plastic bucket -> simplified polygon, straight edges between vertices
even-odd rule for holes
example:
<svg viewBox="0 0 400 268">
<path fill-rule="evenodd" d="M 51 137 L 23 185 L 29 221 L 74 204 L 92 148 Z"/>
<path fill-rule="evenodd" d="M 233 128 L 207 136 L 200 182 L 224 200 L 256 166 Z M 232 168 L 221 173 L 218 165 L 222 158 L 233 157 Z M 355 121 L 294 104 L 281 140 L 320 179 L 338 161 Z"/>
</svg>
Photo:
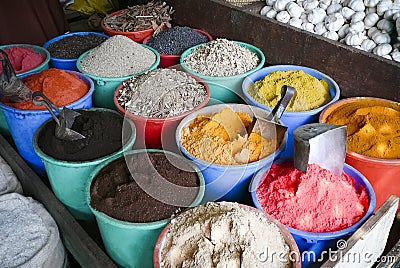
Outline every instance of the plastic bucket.
<svg viewBox="0 0 400 268">
<path fill-rule="evenodd" d="M 170 218 L 158 221 L 145 223 L 135 223 L 118 220 L 96 210 L 90 206 L 90 189 L 92 181 L 100 171 L 103 168 L 115 160 L 123 156 L 114 156 L 101 164 L 90 175 L 86 188 L 86 200 L 96 218 L 102 239 L 107 252 L 120 266 L 127 267 L 151 267 L 154 249 L 156 241 L 162 230 L 170 220 Z M 204 193 L 204 180 L 200 171 L 193 165 L 192 165 L 197 171 L 200 183 L 199 194 L 191 206 L 196 206 L 200 204 Z M 145 152 L 161 152 L 179 157 L 182 157 L 171 152 L 153 149 L 144 149 L 125 152 L 125 156 Z"/>
<path fill-rule="evenodd" d="M 8 45 L 0 46 L 0 49 L 7 49 L 13 47 L 28 47 L 32 49 L 37 53 L 38 53 L 42 54 L 45 58 L 44 62 L 35 68 L 25 72 L 18 74 L 16 74 L 17 77 L 21 77 L 34 73 L 42 71 L 49 68 L 50 55 L 48 51 L 46 49 L 39 46 L 27 44 L 11 44 L 13 45 Z M 0 134 L 7 136 L 11 135 L 5 116 L 2 110 L 0 108 Z"/>
<path fill-rule="evenodd" d="M 262 217 L 264 217 L 271 223 L 277 226 L 284 239 L 286 243 L 289 247 L 289 254 L 290 254 L 289 258 L 296 258 L 289 267 L 296 268 L 301 268 L 301 263 L 299 258 L 297 258 L 300 254 L 298 247 L 293 237 L 286 227 L 279 222 L 268 214 L 264 213 Z M 169 230 L 171 224 L 167 224 L 162 231 L 158 239 L 157 240 L 156 245 L 154 250 L 153 263 L 155 268 L 161 267 L 162 258 L 161 254 L 166 241 L 166 237 Z M 181 214 L 174 219 L 178 222 L 180 218 L 184 217 L 186 213 L 191 213 L 191 211 L 189 210 Z M 250 210 L 257 210 L 256 208 L 241 204 L 240 205 L 242 208 Z M 261 251 L 258 257 L 262 257 Z M 279 252 L 275 252 L 274 254 Z"/>
<path fill-rule="evenodd" d="M 180 63 L 180 59 L 181 55 L 173 55 L 161 54 L 160 52 L 160 63 L 158 67 L 161 68 L 167 68 L 172 66 L 177 65 Z M 195 31 L 207 37 L 209 41 L 212 41 L 213 40 L 212 36 L 208 33 L 204 31 L 197 29 L 192 29 Z M 153 36 L 148 36 L 143 40 L 143 44 L 147 44 L 148 40 Z"/>
<path fill-rule="evenodd" d="M 377 208 L 379 208 L 391 194 L 400 196 L 400 183 L 398 183 L 400 171 L 400 159 L 384 159 L 368 157 L 348 150 L 346 153 L 346 163 L 352 166 L 362 173 L 369 181 L 374 189 L 377 201 Z M 334 111 L 345 105 L 350 105 L 357 102 L 365 100 L 371 101 L 375 101 L 379 104 L 383 104 L 396 105 L 400 107 L 399 103 L 390 100 L 368 97 L 356 97 L 354 98 L 349 98 L 341 100 L 327 107 L 321 114 L 319 119 L 321 123 L 325 122 L 327 117 Z M 398 211 L 400 211 L 399 207 Z"/>
<path fill-rule="evenodd" d="M 376 197 L 373 189 L 369 181 L 358 171 L 346 163 L 344 166 L 344 172 L 354 178 L 357 187 L 360 185 L 365 188 L 369 198 L 369 206 L 367 211 L 361 219 L 352 226 L 339 231 L 319 233 L 315 232 L 309 232 L 303 231 L 286 226 L 294 238 L 302 254 L 302 265 L 304 268 L 320 258 L 321 253 L 329 249 L 344 246 L 341 244 L 342 239 L 346 239 L 360 227 L 373 213 L 376 205 Z M 251 192 L 253 203 L 258 209 L 263 210 L 258 201 L 255 190 L 258 185 L 251 185 L 251 189 L 255 189 Z M 257 176 L 266 174 L 264 169 L 259 172 L 264 174 L 257 174 Z M 286 160 L 281 159 L 276 162 L 278 163 Z M 252 184 L 256 182 L 253 180 Z"/>
<path fill-rule="evenodd" d="M 36 153 L 33 147 L 33 139 L 35 131 L 46 121 L 52 117 L 47 110 L 23 110 L 10 107 L 0 103 L 0 106 L 3 110 L 8 124 L 10 128 L 11 134 L 19 154 L 24 158 L 34 171 L 41 175 L 45 174 L 45 170 L 44 165 L 40 158 Z M 89 92 L 80 99 L 66 106 L 71 109 L 75 109 L 88 108 L 92 107 L 92 95 L 94 91 L 93 81 L 79 72 L 71 71 L 66 71 L 76 75 L 89 86 Z"/>
<path fill-rule="evenodd" d="M 183 155 L 195 163 L 199 168 L 203 174 L 206 184 L 205 189 L 205 193 L 203 202 L 214 201 L 232 201 L 242 203 L 250 203 L 251 198 L 248 191 L 249 184 L 252 177 L 257 171 L 266 166 L 270 166 L 276 157 L 278 157 L 285 146 L 287 135 L 286 133 L 278 149 L 273 153 L 257 161 L 251 163 L 238 165 L 221 165 L 208 162 L 195 157 L 188 152 L 182 145 L 180 139 L 180 135 L 183 128 L 188 127 L 191 122 L 199 115 L 209 114 L 213 114 L 220 111 L 224 108 L 230 107 L 235 112 L 239 111 L 247 113 L 251 115 L 255 114 L 263 119 L 270 113 L 257 107 L 241 104 L 219 104 L 217 105 L 208 106 L 190 114 L 181 121 L 177 128 L 175 138 L 178 146 Z"/>
<path fill-rule="evenodd" d="M 137 136 L 135 148 L 147 148 L 162 149 L 172 151 L 180 151 L 176 148 L 175 137 L 175 132 L 179 123 L 185 116 L 206 106 L 210 98 L 210 94 L 208 86 L 205 82 L 198 78 L 194 77 L 197 81 L 205 87 L 206 93 L 206 97 L 203 102 L 193 109 L 182 114 L 165 118 L 153 118 L 136 115 L 126 111 L 118 102 L 117 99 L 119 92 L 123 85 L 121 84 L 114 93 L 114 103 L 120 113 L 133 120 L 137 129 Z"/>
<path fill-rule="evenodd" d="M 195 49 L 204 44 L 200 44 L 189 49 L 182 53 L 180 60 L 180 64 L 183 69 L 187 72 L 199 77 L 205 81 L 209 85 L 211 98 L 210 103 L 216 103 L 214 104 L 223 103 L 244 103 L 244 96 L 241 88 L 242 84 L 244 78 L 254 72 L 262 68 L 265 62 L 265 57 L 262 51 L 258 48 L 252 45 L 246 43 L 234 41 L 239 45 L 244 47 L 257 54 L 261 62 L 253 69 L 247 72 L 233 76 L 221 77 L 206 76 L 195 72 L 188 68 L 184 63 L 187 56 L 192 53 Z"/>
<path fill-rule="evenodd" d="M 51 55 L 50 60 L 50 67 L 65 70 L 69 70 L 78 71 L 76 64 L 78 58 L 68 59 L 52 57 Z M 44 44 L 43 47 L 47 49 L 50 45 L 63 39 L 64 38 L 71 36 L 78 35 L 86 35 L 93 34 L 107 38 L 109 38 L 110 37 L 106 35 L 101 33 L 95 32 L 72 32 L 70 33 L 64 34 L 51 39 Z"/>
<path fill-rule="evenodd" d="M 331 99 L 328 103 L 316 109 L 302 112 L 284 112 L 281 119 L 284 125 L 288 127 L 288 139 L 286 148 L 284 152 L 282 152 L 281 157 L 293 157 L 294 147 L 293 131 L 298 127 L 305 124 L 316 122 L 318 122 L 318 117 L 321 111 L 329 105 L 338 100 L 340 96 L 340 89 L 336 82 L 330 77 L 316 70 L 306 67 L 294 65 L 277 65 L 266 67 L 251 74 L 243 80 L 242 89 L 245 99 L 248 104 L 256 106 L 271 112 L 273 108 L 261 104 L 249 95 L 247 89 L 250 84 L 262 79 L 269 74 L 276 71 L 301 70 L 310 75 L 320 80 L 322 79 L 327 82 L 330 91 Z"/>
<path fill-rule="evenodd" d="M 41 158 L 45 166 L 48 178 L 50 182 L 52 189 L 56 196 L 68 209 L 75 218 L 81 220 L 94 220 L 93 215 L 86 202 L 85 189 L 90 173 L 97 167 L 111 158 L 120 156 L 127 150 L 131 148 L 135 141 L 136 133 L 134 124 L 129 120 L 124 120 L 124 131 L 130 130 L 130 132 L 122 135 L 127 138 L 121 149 L 109 155 L 90 161 L 65 161 L 56 159 L 48 155 L 39 148 L 38 141 L 41 133 L 51 121 L 53 119 L 50 119 L 37 130 L 34 136 L 34 147 L 35 151 Z M 91 108 L 90 111 L 98 111 L 117 114 L 116 115 L 121 116 L 117 111 L 101 108 Z"/>
<path fill-rule="evenodd" d="M 124 81 L 132 77 L 132 76 L 136 76 L 144 73 L 150 70 L 156 69 L 160 61 L 160 56 L 158 52 L 152 48 L 145 45 L 142 45 L 153 52 L 156 56 L 156 61 L 147 69 L 141 72 L 126 76 L 114 78 L 96 76 L 86 72 L 82 70 L 81 63 L 82 59 L 86 57 L 86 56 L 91 50 L 84 53 L 78 58 L 77 63 L 77 69 L 84 74 L 92 79 L 94 83 L 93 104 L 94 107 L 99 107 L 103 108 L 116 109 L 113 99 L 114 93 L 117 87 Z"/>
<path fill-rule="evenodd" d="M 101 20 L 101 26 L 106 33 L 110 36 L 118 35 L 122 35 L 125 36 L 138 43 L 142 43 L 143 40 L 147 37 L 152 35 L 154 31 L 153 28 L 148 29 L 140 31 L 129 32 L 117 31 L 110 28 L 105 24 L 105 19 L 108 17 L 106 17 Z M 114 16 L 122 12 L 124 10 L 120 10 L 114 12 L 107 16 L 110 17 Z"/>
</svg>

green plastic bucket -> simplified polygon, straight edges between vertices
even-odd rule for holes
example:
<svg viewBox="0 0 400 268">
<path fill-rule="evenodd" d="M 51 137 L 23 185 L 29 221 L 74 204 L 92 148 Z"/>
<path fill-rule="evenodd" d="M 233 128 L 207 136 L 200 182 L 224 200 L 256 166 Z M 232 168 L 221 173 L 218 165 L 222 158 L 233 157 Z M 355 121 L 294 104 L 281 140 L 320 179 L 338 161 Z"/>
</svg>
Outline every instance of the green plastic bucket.
<svg viewBox="0 0 400 268">
<path fill-rule="evenodd" d="M 93 49 L 88 51 L 84 53 L 78 58 L 77 63 L 77 69 L 82 73 L 91 78 L 94 82 L 94 86 L 95 90 L 93 94 L 93 106 L 96 107 L 107 108 L 116 110 L 113 99 L 115 90 L 123 81 L 127 80 L 133 76 L 136 76 L 144 73 L 148 71 L 156 69 L 160 62 L 160 56 L 158 52 L 154 49 L 148 46 L 141 44 L 144 47 L 152 51 L 156 56 L 156 61 L 147 69 L 141 72 L 136 73 L 128 76 L 119 77 L 115 78 L 95 76 L 82 70 L 81 63 L 82 59 L 86 57 Z"/>
<path fill-rule="evenodd" d="M 237 44 L 241 46 L 246 48 L 257 55 L 260 60 L 259 64 L 251 70 L 244 73 L 232 76 L 221 77 L 213 76 L 208 76 L 195 72 L 187 67 L 184 62 L 188 55 L 192 53 L 195 49 L 205 44 L 200 44 L 190 48 L 183 52 L 180 59 L 180 64 L 184 71 L 189 73 L 202 79 L 208 84 L 210 92 L 210 100 L 208 105 L 214 104 L 227 103 L 244 103 L 244 96 L 242 90 L 242 83 L 245 77 L 262 68 L 265 62 L 265 57 L 262 51 L 258 48 L 250 44 L 245 43 L 237 41 L 233 41 Z"/>
<path fill-rule="evenodd" d="M 35 133 L 34 138 L 34 150 L 39 155 L 43 162 L 53 191 L 56 196 L 68 209 L 75 218 L 81 220 L 94 220 L 93 214 L 87 204 L 85 196 L 85 187 L 90 174 L 94 169 L 111 158 L 119 156 L 132 147 L 135 141 L 136 135 L 136 129 L 134 123 L 130 120 L 124 120 L 124 130 L 131 129 L 131 134 L 121 149 L 109 155 L 90 161 L 79 161 L 75 162 L 58 160 L 44 153 L 38 146 L 38 139 L 41 132 L 52 119 L 50 119 L 43 124 Z M 122 117 L 118 112 L 112 110 L 101 108 L 82 109 L 82 110 L 95 111 L 103 111 L 113 113 Z"/>
<path fill-rule="evenodd" d="M 158 221 L 145 223 L 135 223 L 118 220 L 94 209 L 90 204 L 90 190 L 92 182 L 100 170 L 115 160 L 123 156 L 114 156 L 104 162 L 93 171 L 90 176 L 86 188 L 86 199 L 89 206 L 96 218 L 102 239 L 107 252 L 113 260 L 123 267 L 153 267 L 153 254 L 156 242 L 163 228 L 170 222 L 170 218 Z M 204 179 L 199 169 L 192 162 L 187 162 L 195 169 L 199 177 L 200 185 L 198 194 L 191 207 L 200 205 L 204 194 Z M 155 149 L 142 149 L 124 152 L 124 156 L 135 154 L 146 152 L 160 152 L 172 155 L 186 161 L 183 157 L 172 152 Z"/>
</svg>

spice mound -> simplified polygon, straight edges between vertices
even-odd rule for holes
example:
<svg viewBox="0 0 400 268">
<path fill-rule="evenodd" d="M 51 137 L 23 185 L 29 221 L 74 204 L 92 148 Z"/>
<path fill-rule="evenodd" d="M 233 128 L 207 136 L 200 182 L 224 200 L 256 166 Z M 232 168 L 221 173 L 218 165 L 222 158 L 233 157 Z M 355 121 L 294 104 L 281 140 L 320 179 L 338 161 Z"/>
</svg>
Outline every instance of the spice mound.
<svg viewBox="0 0 400 268">
<path fill-rule="evenodd" d="M 182 114 L 191 110 L 198 106 L 206 100 L 207 94 L 205 87 L 197 81 L 191 76 L 184 72 L 173 69 L 157 69 L 138 76 L 133 77 L 126 82 L 123 82 L 123 86 L 120 90 L 118 98 L 118 103 L 126 110 L 133 114 L 145 117 L 160 118 L 170 117 Z"/>
<path fill-rule="evenodd" d="M 332 232 L 341 230 L 351 226 L 364 216 L 368 208 L 368 195 L 364 188 L 360 185 L 356 188 L 354 179 L 345 173 L 339 177 L 315 164 L 308 165 L 307 173 L 304 173 L 294 168 L 292 161 L 280 164 L 273 164 L 270 170 L 263 178 L 256 191 L 258 201 L 266 213 L 271 215 L 283 224 L 296 229 L 309 232 Z"/>
<path fill-rule="evenodd" d="M 26 77 L 22 78 L 23 83 L 33 92 L 38 91 L 42 92 L 57 106 L 64 106 L 72 103 L 80 99 L 88 93 L 89 89 L 89 85 L 73 73 L 60 70 L 54 68 L 50 68 L 39 73 L 33 74 Z M 1 101 L 6 105 L 15 108 L 25 110 L 42 110 L 47 109 L 43 106 L 36 106 L 30 101 L 16 103 L 10 102 L 4 97 Z"/>
<path fill-rule="evenodd" d="M 235 165 L 248 163 L 257 161 L 272 153 L 278 148 L 280 143 L 276 139 L 268 138 L 264 138 L 260 133 L 252 132 L 248 137 L 246 129 L 250 126 L 252 119 L 249 114 L 242 112 L 234 112 L 229 108 L 225 108 L 214 114 L 199 115 L 192 121 L 188 127 L 184 127 L 180 135 L 181 144 L 189 153 L 195 157 L 211 163 L 223 165 Z M 255 127 L 254 131 L 258 130 Z"/>
<path fill-rule="evenodd" d="M 113 112 L 109 112 L 85 110 L 77 110 L 81 115 L 76 117 L 71 129 L 85 136 L 87 138 L 73 141 L 58 139 L 55 135 L 55 130 L 56 124 L 53 120 L 47 123 L 44 128 L 40 133 L 38 139 L 38 146 L 44 153 L 56 159 L 66 161 L 89 161 L 109 155 L 121 149 L 126 140 L 130 138 L 132 134 L 129 126 L 123 124 L 123 117 L 118 114 Z"/>
<path fill-rule="evenodd" d="M 167 29 L 161 32 L 157 35 L 152 37 L 145 44 L 157 50 L 159 53 L 169 55 L 179 55 L 183 53 L 187 49 L 196 45 L 207 42 L 208 38 L 204 35 L 196 31 L 189 27 L 185 27 L 175 26 L 175 27 Z"/>
<path fill-rule="evenodd" d="M 24 47 L 15 46 L 4 49 L 4 51 L 7 55 L 14 70 L 16 74 L 20 74 L 31 70 L 41 65 L 45 61 L 45 57 L 40 53 L 36 53 L 33 49 L 29 47 Z M 0 74 L 4 70 L 0 64 Z"/>
<path fill-rule="evenodd" d="M 225 39 L 217 39 L 200 46 L 193 50 L 184 60 L 184 64 L 191 70 L 197 73 L 208 76 L 224 77 L 225 76 L 232 76 L 244 73 L 253 69 L 259 64 L 260 60 L 256 53 L 255 53 L 233 41 Z"/>
<path fill-rule="evenodd" d="M 269 74 L 262 79 L 249 86 L 247 89 L 250 96 L 254 98 L 257 102 L 270 107 L 275 107 L 281 97 L 281 88 L 285 85 L 294 87 L 296 89 L 296 93 L 290 102 L 286 110 L 289 111 L 296 112 L 307 111 L 318 108 L 329 102 L 331 99 L 329 92 L 329 87 L 325 80 L 318 80 L 318 79 L 300 70 L 291 70 L 287 71 L 276 71 Z"/>
<path fill-rule="evenodd" d="M 358 153 L 369 157 L 385 159 L 400 159 L 400 104 L 388 104 L 388 102 L 376 100 L 358 100 L 360 101 L 351 102 L 336 109 L 326 117 L 326 123 L 341 125 L 346 125 L 348 134 L 347 143 L 347 150 Z"/>
<path fill-rule="evenodd" d="M 140 152 L 136 154 L 127 155 L 114 161 L 102 169 L 92 182 L 91 187 L 91 199 L 90 203 L 93 208 L 119 220 L 137 223 L 153 222 L 169 218 L 175 213 L 186 207 L 190 206 L 197 197 L 200 183 L 198 176 L 190 162 L 182 158 L 160 152 Z"/>
<path fill-rule="evenodd" d="M 127 76 L 142 72 L 150 68 L 156 62 L 156 56 L 152 51 L 124 36 L 120 35 L 116 35 L 111 37 L 98 46 L 91 50 L 81 60 L 80 64 L 83 71 L 96 76 L 113 78 Z"/>
<path fill-rule="evenodd" d="M 95 34 L 74 34 L 76 35 L 67 36 L 61 39 L 50 44 L 47 49 L 50 53 L 52 57 L 56 58 L 65 59 L 75 59 L 85 52 L 99 45 L 104 42 L 108 38 Z"/>
<path fill-rule="evenodd" d="M 261 211 L 253 210 L 235 203 L 222 202 L 218 203 L 208 203 L 185 212 L 171 221 L 165 239 L 161 242 L 160 267 L 282 267 L 291 267 L 288 257 L 290 248 L 277 225 L 269 220 Z M 283 258 L 269 258 L 265 260 L 260 260 L 260 254 L 267 251 L 277 254 Z"/>
</svg>

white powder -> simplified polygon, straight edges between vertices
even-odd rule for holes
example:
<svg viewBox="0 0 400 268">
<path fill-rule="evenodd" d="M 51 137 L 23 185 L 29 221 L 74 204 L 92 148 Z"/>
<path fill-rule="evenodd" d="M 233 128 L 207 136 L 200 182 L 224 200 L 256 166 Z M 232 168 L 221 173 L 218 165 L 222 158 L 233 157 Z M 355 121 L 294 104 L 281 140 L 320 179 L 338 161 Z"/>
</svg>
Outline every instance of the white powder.
<svg viewBox="0 0 400 268">
<path fill-rule="evenodd" d="M 290 267 L 292 263 L 288 262 L 290 248 L 285 241 L 277 225 L 269 221 L 262 212 L 243 207 L 236 203 L 222 202 L 211 202 L 195 208 L 189 213 L 185 213 L 172 220 L 168 232 L 161 248 L 161 267 L 279 267 Z M 277 259 L 279 254 L 286 258 Z M 270 256 L 275 252 L 275 259 Z M 265 258 L 266 254 L 271 258 Z"/>
</svg>

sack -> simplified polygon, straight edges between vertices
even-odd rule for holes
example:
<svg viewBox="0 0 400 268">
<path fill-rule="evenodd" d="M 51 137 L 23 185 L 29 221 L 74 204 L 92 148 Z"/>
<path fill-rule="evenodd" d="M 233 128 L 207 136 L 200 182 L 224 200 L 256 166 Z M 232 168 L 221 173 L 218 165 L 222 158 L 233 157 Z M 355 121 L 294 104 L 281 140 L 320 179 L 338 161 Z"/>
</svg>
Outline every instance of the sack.
<svg viewBox="0 0 400 268">
<path fill-rule="evenodd" d="M 86 16 L 90 16 L 96 13 L 105 15 L 109 13 L 110 13 L 118 8 L 118 1 L 112 0 L 74 0 L 74 3 L 70 4 L 66 9 L 78 11 L 80 13 Z"/>
<path fill-rule="evenodd" d="M 1 156 L 0 158 L 0 195 L 1 195 L 14 192 L 22 194 L 23 192 L 22 187 L 18 179 L 14 173 L 11 168 L 7 163 Z"/>
</svg>

